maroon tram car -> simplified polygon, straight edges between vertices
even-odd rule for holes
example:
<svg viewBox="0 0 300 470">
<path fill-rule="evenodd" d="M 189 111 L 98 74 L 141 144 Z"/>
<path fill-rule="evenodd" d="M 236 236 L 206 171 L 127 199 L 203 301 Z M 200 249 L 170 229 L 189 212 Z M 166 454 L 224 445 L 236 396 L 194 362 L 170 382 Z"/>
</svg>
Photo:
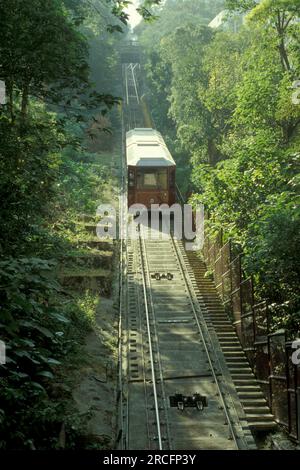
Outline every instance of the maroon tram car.
<svg viewBox="0 0 300 470">
<path fill-rule="evenodd" d="M 126 149 L 128 176 L 128 208 L 134 204 L 143 204 L 149 211 L 152 205 L 157 204 L 159 205 L 164 204 L 173 205 L 176 201 L 176 187 L 175 183 L 176 165 L 160 133 L 152 128 L 136 128 L 126 133 Z"/>
</svg>

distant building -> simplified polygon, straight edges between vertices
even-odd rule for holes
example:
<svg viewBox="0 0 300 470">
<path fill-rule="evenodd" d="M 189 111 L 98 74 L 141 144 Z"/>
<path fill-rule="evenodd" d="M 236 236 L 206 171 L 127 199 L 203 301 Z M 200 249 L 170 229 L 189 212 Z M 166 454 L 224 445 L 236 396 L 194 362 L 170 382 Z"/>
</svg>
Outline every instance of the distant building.
<svg viewBox="0 0 300 470">
<path fill-rule="evenodd" d="M 223 10 L 210 22 L 208 26 L 214 29 L 216 29 L 223 25 L 224 21 L 226 21 L 227 10 Z"/>
<path fill-rule="evenodd" d="M 243 25 L 244 19 L 244 15 L 240 14 L 231 15 L 229 11 L 227 10 L 223 10 L 207 25 L 213 29 L 221 29 L 225 31 L 230 31 L 237 32 L 239 28 Z"/>
</svg>

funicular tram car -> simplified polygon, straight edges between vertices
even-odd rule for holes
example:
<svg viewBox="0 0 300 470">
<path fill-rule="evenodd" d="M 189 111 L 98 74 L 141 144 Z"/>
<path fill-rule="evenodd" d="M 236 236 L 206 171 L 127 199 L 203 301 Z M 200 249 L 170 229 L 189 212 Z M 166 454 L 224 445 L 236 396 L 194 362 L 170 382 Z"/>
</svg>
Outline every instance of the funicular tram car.
<svg viewBox="0 0 300 470">
<path fill-rule="evenodd" d="M 126 133 L 126 147 L 128 178 L 128 208 L 134 204 L 143 204 L 149 210 L 152 204 L 167 204 L 170 206 L 175 203 L 176 199 L 175 177 L 176 169 L 176 165 L 160 133 L 152 128 L 136 128 Z"/>
</svg>

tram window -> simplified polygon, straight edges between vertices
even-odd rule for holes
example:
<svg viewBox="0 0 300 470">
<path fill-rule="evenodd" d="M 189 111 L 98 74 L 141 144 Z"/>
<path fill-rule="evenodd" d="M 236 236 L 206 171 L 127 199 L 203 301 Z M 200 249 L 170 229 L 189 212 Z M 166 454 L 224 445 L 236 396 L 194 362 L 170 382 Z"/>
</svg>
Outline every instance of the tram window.
<svg viewBox="0 0 300 470">
<path fill-rule="evenodd" d="M 144 181 L 143 183 L 145 187 L 156 187 L 157 183 L 156 173 L 145 173 L 144 176 Z"/>
<path fill-rule="evenodd" d="M 159 170 L 157 173 L 157 183 L 158 189 L 165 190 L 167 190 L 167 170 L 165 169 L 163 170 Z"/>
<path fill-rule="evenodd" d="M 135 185 L 135 176 L 134 171 L 130 170 L 132 171 L 129 171 L 129 177 L 128 179 L 129 183 L 129 187 L 133 188 Z"/>
<path fill-rule="evenodd" d="M 167 169 L 162 169 L 160 170 L 142 170 L 138 171 L 137 176 L 137 189 L 148 189 L 167 190 Z"/>
</svg>

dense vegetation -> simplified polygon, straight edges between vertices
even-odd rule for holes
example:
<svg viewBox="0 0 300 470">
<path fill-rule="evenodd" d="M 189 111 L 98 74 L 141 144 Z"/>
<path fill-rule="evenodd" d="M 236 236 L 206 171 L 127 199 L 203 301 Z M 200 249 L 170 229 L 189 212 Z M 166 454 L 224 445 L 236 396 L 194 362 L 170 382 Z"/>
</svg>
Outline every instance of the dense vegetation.
<svg viewBox="0 0 300 470">
<path fill-rule="evenodd" d="M 1 228 L 0 251 L 0 339 L 7 345 L 7 364 L 0 367 L 0 448 L 57 448 L 60 425 L 64 422 L 68 432 L 67 447 L 76 445 L 76 431 L 82 424 L 76 414 L 67 409 L 70 390 L 55 395 L 55 382 L 60 383 L 66 369 L 76 366 L 76 354 L 85 335 L 93 323 L 96 297 L 88 295 L 71 296 L 64 291 L 58 280 L 57 265 L 60 257 L 72 249 L 72 232 L 75 214 L 94 213 L 104 185 L 109 176 L 104 167 L 93 165 L 96 156 L 91 149 L 91 141 L 97 139 L 101 149 L 106 150 L 112 143 L 106 135 L 110 127 L 114 132 L 119 126 L 117 110 L 109 112 L 119 100 L 121 86 L 119 76 L 119 46 L 126 37 L 128 16 L 124 10 L 126 3 L 112 0 L 0 0 L 0 78 L 6 84 L 6 104 L 0 106 L 0 195 L 1 203 L 0 220 Z M 146 1 L 140 7 L 140 14 L 151 20 L 150 5 L 158 1 Z"/>
<path fill-rule="evenodd" d="M 292 88 L 300 76 L 300 0 L 263 0 L 258 4 L 254 1 L 206 2 L 202 0 L 168 0 L 161 11 L 160 20 L 152 26 L 142 25 L 137 30 L 145 51 L 145 60 L 154 118 L 158 126 L 165 133 L 184 175 L 190 172 L 190 187 L 186 183 L 186 176 L 180 181 L 184 191 L 192 195 L 192 203 L 203 202 L 209 215 L 207 230 L 215 234 L 222 226 L 226 236 L 231 237 L 244 248 L 246 273 L 254 275 L 260 296 L 269 300 L 273 305 L 274 327 L 289 326 L 293 337 L 299 329 L 300 321 L 299 262 L 300 221 L 299 202 L 300 112 L 299 90 Z M 232 14 L 222 28 L 214 29 L 207 26 L 210 20 L 226 6 Z M 174 28 L 175 17 L 178 27 Z"/>
</svg>

